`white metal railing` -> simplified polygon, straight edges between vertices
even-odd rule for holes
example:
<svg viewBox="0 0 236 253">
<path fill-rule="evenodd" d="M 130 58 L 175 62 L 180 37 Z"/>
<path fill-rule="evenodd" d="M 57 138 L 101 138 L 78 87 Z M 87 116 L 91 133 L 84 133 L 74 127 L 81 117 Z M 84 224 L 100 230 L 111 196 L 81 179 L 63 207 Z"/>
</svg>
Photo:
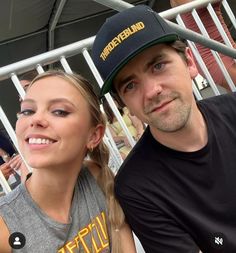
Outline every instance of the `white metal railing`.
<svg viewBox="0 0 236 253">
<path fill-rule="evenodd" d="M 66 59 L 77 54 L 82 54 L 101 88 L 103 81 L 101 77 L 93 63 L 88 51 L 92 46 L 95 37 L 94 36 L 60 48 L 32 57 L 0 68 L 0 80 L 11 79 L 21 97 L 24 97 L 24 91 L 21 86 L 17 75 L 21 74 L 30 70 L 35 69 L 40 73 L 44 72 L 43 67 L 56 62 L 60 62 L 65 71 L 71 73 L 72 71 Z M 209 39 L 204 38 L 204 36 L 188 30 L 173 23 L 168 21 L 171 26 L 184 38 L 200 43 L 213 49 L 213 50 L 217 50 L 229 56 L 236 58 L 236 50 L 229 46 L 227 46 Z M 220 0 L 203 0 L 201 1 L 195 1 L 160 13 L 161 16 L 167 19 L 177 18 L 180 24 L 183 25 L 181 19 L 179 18 L 179 14 L 191 11 L 195 13 L 195 9 L 202 7 L 207 7 L 212 11 L 209 3 L 214 3 Z M 111 96 L 109 94 L 105 96 L 115 115 L 122 127 L 129 141 L 131 146 L 134 146 L 135 142 L 121 116 Z M 195 56 L 198 60 L 203 69 L 203 71 L 208 80 L 209 84 L 215 95 L 220 95 L 219 91 L 198 52 L 194 43 L 190 42 L 189 44 Z M 111 152 L 115 162 L 116 170 L 122 162 L 122 158 L 117 154 L 119 153 L 109 131 L 106 131 L 106 135 L 105 140 L 112 151 Z M 133 6 L 133 5 L 123 1 L 115 0 L 93 0 L 114 9 L 120 11 Z M 0 114 L 0 118 L 4 125 L 10 134 L 9 135 L 15 145 L 15 133 L 10 130 L 9 132 L 9 127 L 3 122 L 6 122 L 6 116 L 3 110 Z M 223 5 L 227 12 L 231 20 L 235 21 L 233 14 L 226 0 L 223 0 Z M 202 99 L 201 90 L 199 90 L 195 82 L 193 82 L 193 92 L 198 100 Z M 234 90 L 235 86 L 231 84 L 231 89 Z"/>
<path fill-rule="evenodd" d="M 43 67 L 56 62 L 60 62 L 63 68 L 66 72 L 71 73 L 72 71 L 66 59 L 77 54 L 82 54 L 100 87 L 102 86 L 103 82 L 101 77 L 93 63 L 88 51 L 92 46 L 95 36 L 82 40 L 60 48 L 35 56 L 0 68 L 0 80 L 11 79 L 21 97 L 24 97 L 24 91 L 21 86 L 17 76 L 32 69 L 36 69 L 40 73 L 44 72 Z M 169 21 L 168 22 L 180 35 L 182 37 L 189 40 L 189 45 L 191 48 L 205 75 L 214 94 L 219 95 L 220 93 L 196 48 L 194 42 L 202 44 L 212 49 L 220 52 L 226 55 L 236 58 L 236 50 L 232 48 L 224 34 L 226 46 L 193 32 L 186 29 L 182 20 L 179 14 L 191 11 L 194 15 L 198 23 L 200 23 L 195 11 L 195 9 L 202 7 L 207 7 L 214 16 L 210 3 L 218 2 L 218 0 L 204 0 L 200 1 L 194 1 L 188 4 L 176 7 L 159 14 L 164 18 L 169 19 L 176 18 L 179 25 L 177 25 Z M 116 173 L 117 171 L 123 161 L 110 132 L 107 127 L 104 139 L 105 142 L 108 146 L 111 153 L 111 165 Z M 113 100 L 108 93 L 105 97 L 128 138 L 131 146 L 134 146 L 135 142 L 128 129 Z M 120 11 L 133 6 L 133 5 L 123 1 L 117 0 L 93 0 L 116 10 Z M 10 124 L 5 113 L 0 106 L 0 119 L 17 149 L 17 146 L 15 133 Z M 223 0 L 222 3 L 235 29 L 235 18 L 226 0 Z M 11 190 L 7 182 L 0 171 L 0 183 L 2 186 L 5 193 L 7 193 Z M 195 80 L 193 83 L 193 92 L 198 100 L 202 99 L 202 95 Z M 141 246 L 136 238 L 139 253 L 144 252 Z M 229 79 L 231 89 L 234 91 L 235 87 Z M 221 25 L 216 21 L 218 28 Z M 220 66 L 223 62 L 219 62 Z"/>
<path fill-rule="evenodd" d="M 177 14 L 176 19 L 177 23 L 186 28 L 186 27 L 180 15 L 180 13 L 182 14 L 186 12 L 191 12 L 193 18 L 198 26 L 198 27 L 201 32 L 206 38 L 210 38 L 207 31 L 204 26 L 196 10 L 196 7 L 200 7 L 195 4 L 193 9 L 189 11 L 189 6 L 193 7 L 193 3 L 197 1 L 194 1 L 189 3 L 182 6 L 179 6 L 175 8 L 179 13 Z M 197 61 L 198 61 L 199 65 L 209 82 L 210 86 L 212 89 L 215 95 L 219 95 L 219 91 L 216 87 L 213 80 L 202 59 L 201 56 L 198 51 L 197 48 L 193 42 L 189 42 L 190 47 L 191 47 Z M 214 10 L 211 4 L 209 2 L 206 7 L 216 26 L 225 43 L 229 48 L 233 48 L 231 43 Z M 217 63 L 223 75 L 229 86 L 232 91 L 236 91 L 236 88 L 225 66 L 218 53 L 213 50 L 211 50 L 211 52 Z M 228 5 L 226 0 L 224 0 L 223 5 L 225 9 L 227 14 L 230 15 L 233 21 L 235 27 L 235 19 L 233 14 Z M 212 3 L 217 2 L 219 1 L 212 1 Z"/>
<path fill-rule="evenodd" d="M 96 36 L 92 36 L 94 37 L 87 38 L 83 40 L 55 49 L 27 59 L 11 64 L 8 65 L 0 68 L 0 80 L 4 80 L 9 78 L 10 77 L 12 73 L 16 73 L 18 75 L 26 72 L 41 66 L 49 65 L 49 64 L 57 62 L 62 58 L 68 58 L 81 53 L 83 48 L 91 48 L 93 42 Z"/>
</svg>

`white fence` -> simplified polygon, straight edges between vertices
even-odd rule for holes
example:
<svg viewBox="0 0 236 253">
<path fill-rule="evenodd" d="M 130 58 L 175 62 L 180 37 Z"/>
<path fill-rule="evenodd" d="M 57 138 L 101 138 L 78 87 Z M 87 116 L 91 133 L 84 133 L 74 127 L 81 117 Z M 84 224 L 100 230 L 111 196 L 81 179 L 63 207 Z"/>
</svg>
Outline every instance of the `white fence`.
<svg viewBox="0 0 236 253">
<path fill-rule="evenodd" d="M 195 45 L 195 41 L 212 49 L 212 52 L 220 68 L 232 91 L 236 91 L 236 88 L 217 52 L 218 51 L 226 55 L 236 58 L 236 50 L 233 49 L 212 7 L 213 3 L 218 2 L 218 0 L 203 0 L 201 1 L 194 1 L 184 5 L 160 13 L 161 16 L 167 19 L 176 19 L 178 25 L 168 21 L 171 26 L 180 34 L 180 36 L 188 40 L 189 45 L 193 52 L 196 59 L 201 67 L 206 79 L 198 77 L 193 83 L 193 91 L 197 100 L 202 99 L 206 88 L 211 90 L 211 95 L 218 95 L 221 93 L 219 90 L 202 59 Z M 47 65 L 58 62 L 66 72 L 71 72 L 71 69 L 66 59 L 77 54 L 82 54 L 100 87 L 102 86 L 103 81 L 94 64 L 88 51 L 92 46 L 95 37 L 91 37 L 71 44 L 18 62 L 0 68 L 0 80 L 11 79 L 20 96 L 24 97 L 24 91 L 19 82 L 18 75 L 33 69 L 36 69 L 40 73 L 44 72 L 44 67 Z M 195 9 L 206 6 L 225 42 L 225 46 L 219 43 L 210 39 Z M 113 169 L 116 171 L 123 161 L 108 128 L 104 139 L 110 149 L 113 163 Z M 135 142 L 123 120 L 111 96 L 107 93 L 106 98 L 120 124 L 126 134 L 131 146 L 134 146 Z M 179 14 L 191 11 L 191 12 L 201 31 L 203 36 L 195 33 L 185 28 L 184 22 Z M 111 0 L 94 0 L 97 2 L 119 11 L 120 11 L 133 6 L 125 1 Z M 0 105 L 0 119 L 17 149 L 19 152 L 14 131 L 9 122 L 7 117 L 7 113 L 2 110 Z M 236 29 L 235 18 L 226 0 L 223 0 L 222 4 L 234 27 Z M 9 193 L 10 189 L 7 182 L 0 171 L 0 183 L 2 186 L 5 193 Z M 144 252 L 139 245 L 139 252 Z"/>
</svg>

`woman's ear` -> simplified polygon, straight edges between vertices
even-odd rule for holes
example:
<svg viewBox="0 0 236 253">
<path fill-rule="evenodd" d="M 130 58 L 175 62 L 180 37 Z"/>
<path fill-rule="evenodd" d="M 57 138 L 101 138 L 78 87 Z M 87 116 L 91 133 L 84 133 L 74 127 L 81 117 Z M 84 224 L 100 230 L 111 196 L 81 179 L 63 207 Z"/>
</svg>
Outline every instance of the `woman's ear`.
<svg viewBox="0 0 236 253">
<path fill-rule="evenodd" d="M 105 131 L 105 126 L 101 124 L 98 125 L 91 130 L 91 135 L 90 133 L 89 139 L 87 144 L 87 148 L 90 150 L 95 148 L 101 141 L 104 135 Z"/>
</svg>

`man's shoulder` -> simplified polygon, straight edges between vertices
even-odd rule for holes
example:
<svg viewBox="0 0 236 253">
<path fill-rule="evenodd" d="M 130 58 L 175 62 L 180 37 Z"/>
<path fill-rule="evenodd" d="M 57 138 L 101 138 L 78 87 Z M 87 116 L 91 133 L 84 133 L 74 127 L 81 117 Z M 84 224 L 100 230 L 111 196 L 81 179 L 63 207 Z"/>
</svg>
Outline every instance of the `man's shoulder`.
<svg viewBox="0 0 236 253">
<path fill-rule="evenodd" d="M 132 173 L 131 172 L 131 171 L 138 167 L 139 167 L 142 162 L 143 158 L 142 160 L 143 153 L 142 155 L 142 147 L 138 146 L 135 146 L 130 152 L 129 154 L 124 161 L 118 171 L 116 177 L 116 179 L 121 177 L 126 176 L 126 174 Z"/>
<path fill-rule="evenodd" d="M 126 175 L 132 173 L 132 170 L 137 169 L 140 165 L 142 162 L 144 153 L 142 152 L 143 146 L 139 144 L 141 143 L 137 143 L 130 152 L 126 158 L 123 162 L 118 171 L 116 175 L 115 179 L 123 177 L 126 177 Z"/>
<path fill-rule="evenodd" d="M 222 114 L 225 118 L 225 115 L 229 115 L 234 118 L 234 116 L 236 113 L 235 107 L 236 105 L 236 92 L 231 92 L 233 93 L 224 94 L 208 98 L 202 100 L 197 102 L 199 109 L 204 113 L 206 117 L 211 117 L 215 118 L 222 117 Z"/>
<path fill-rule="evenodd" d="M 226 105 L 227 107 L 230 104 L 235 104 L 236 102 L 236 92 L 230 92 L 232 93 L 222 94 L 220 95 L 207 98 L 204 99 L 197 102 L 201 107 L 201 105 L 206 106 L 221 106 L 221 107 Z M 222 104 L 223 103 L 225 104 Z"/>
</svg>

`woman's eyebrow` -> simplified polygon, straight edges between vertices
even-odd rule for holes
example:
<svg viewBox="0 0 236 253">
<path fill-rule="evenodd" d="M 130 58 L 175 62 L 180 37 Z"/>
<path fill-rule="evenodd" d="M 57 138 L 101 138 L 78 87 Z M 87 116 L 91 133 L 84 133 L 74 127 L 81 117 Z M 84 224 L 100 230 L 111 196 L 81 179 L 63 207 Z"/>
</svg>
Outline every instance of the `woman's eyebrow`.
<svg viewBox="0 0 236 253">
<path fill-rule="evenodd" d="M 76 107 L 71 101 L 65 98 L 54 98 L 56 99 L 52 99 L 48 101 L 48 103 L 49 105 L 57 103 L 61 103 L 61 102 L 69 104 L 74 107 Z M 29 98 L 22 100 L 21 104 L 28 103 L 36 104 L 36 101 L 34 99 L 30 99 Z"/>
<path fill-rule="evenodd" d="M 24 99 L 20 101 L 20 104 L 23 104 L 28 102 L 29 103 L 36 103 L 35 100 L 31 99 Z"/>
<path fill-rule="evenodd" d="M 56 99 L 51 99 L 49 102 L 49 104 L 60 103 L 61 102 L 68 103 L 75 107 L 75 106 L 69 99 L 63 98 L 54 98 Z"/>
<path fill-rule="evenodd" d="M 50 106 L 54 104 L 61 103 L 69 104 L 71 106 L 76 109 L 78 109 L 78 107 L 69 100 L 65 98 L 56 98 L 49 100 L 47 103 L 48 106 Z M 29 104 L 35 105 L 38 103 L 33 99 L 29 98 L 25 98 L 27 99 L 22 100 L 20 104 L 21 106 L 28 103 Z"/>
</svg>

